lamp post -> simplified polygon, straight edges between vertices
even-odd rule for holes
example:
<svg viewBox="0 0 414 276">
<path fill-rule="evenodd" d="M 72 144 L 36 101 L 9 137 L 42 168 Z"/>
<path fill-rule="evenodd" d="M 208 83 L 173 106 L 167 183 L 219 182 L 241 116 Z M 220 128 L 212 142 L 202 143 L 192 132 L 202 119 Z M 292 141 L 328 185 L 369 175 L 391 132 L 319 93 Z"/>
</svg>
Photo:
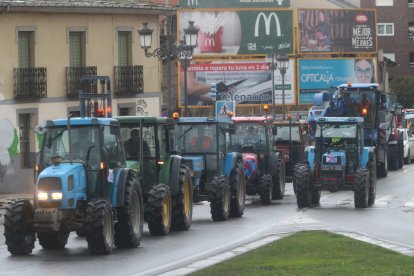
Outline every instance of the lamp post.
<svg viewBox="0 0 414 276">
<path fill-rule="evenodd" d="M 187 107 L 187 70 L 192 58 L 193 49 L 197 46 L 198 35 L 199 29 L 194 26 L 194 21 L 189 21 L 188 27 L 184 29 L 184 42 L 180 41 L 180 45 L 170 44 L 168 40 L 166 48 L 156 48 L 153 52 L 149 52 L 149 47 L 151 49 L 153 29 L 148 28 L 148 23 L 144 22 L 142 28 L 138 30 L 141 48 L 144 49 L 146 57 L 156 57 L 161 60 L 166 59 L 168 65 L 167 69 L 168 81 L 168 112 L 170 117 L 171 115 L 172 100 L 171 83 L 171 62 L 178 59 L 183 67 L 184 71 L 184 79 L 185 109 L 185 115 L 186 117 L 188 112 Z"/>
<path fill-rule="evenodd" d="M 284 81 L 284 77 L 289 66 L 289 57 L 286 55 L 278 55 L 276 59 L 277 61 L 277 67 L 278 67 L 282 77 L 282 100 L 283 120 L 285 120 L 285 92 Z"/>
</svg>

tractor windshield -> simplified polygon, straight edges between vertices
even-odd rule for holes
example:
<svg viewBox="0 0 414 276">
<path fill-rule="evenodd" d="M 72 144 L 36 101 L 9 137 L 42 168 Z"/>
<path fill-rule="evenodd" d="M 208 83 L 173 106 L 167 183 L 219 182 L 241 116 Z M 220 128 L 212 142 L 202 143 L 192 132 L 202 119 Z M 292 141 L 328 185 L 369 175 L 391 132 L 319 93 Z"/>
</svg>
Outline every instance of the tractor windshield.
<svg viewBox="0 0 414 276">
<path fill-rule="evenodd" d="M 375 97 L 375 93 L 371 91 L 369 92 L 357 91 L 359 92 L 353 91 L 355 92 L 341 92 L 342 94 L 347 111 L 347 116 L 352 117 L 364 117 L 364 128 L 373 128 L 375 123 L 376 105 Z"/>
<path fill-rule="evenodd" d="M 357 129 L 356 124 L 318 124 L 317 126 L 316 135 L 314 135 L 318 138 L 322 136 L 324 138 L 355 138 Z"/>
<path fill-rule="evenodd" d="M 286 125 L 282 125 L 284 126 L 277 126 L 277 134 L 274 136 L 276 145 L 277 144 L 285 144 L 290 142 L 288 141 L 291 141 L 295 143 L 301 143 L 300 130 L 299 126 L 297 125 L 290 125 L 292 126 Z"/>
<path fill-rule="evenodd" d="M 69 129 L 66 126 L 62 127 L 56 127 L 48 128 L 44 139 L 43 147 L 41 151 L 41 161 L 45 167 L 57 162 L 69 161 L 90 163 L 89 164 L 95 163 L 98 165 L 100 158 L 99 135 L 99 128 L 90 126 L 84 127 L 71 126 L 70 133 L 71 136 L 69 140 Z"/>
<path fill-rule="evenodd" d="M 178 148 L 181 153 L 208 153 L 216 152 L 216 138 L 217 136 L 216 125 L 212 124 L 179 124 L 177 132 L 177 142 Z"/>
<path fill-rule="evenodd" d="M 241 152 L 251 152 L 252 150 L 257 151 L 257 150 L 261 151 L 265 151 L 266 139 L 266 129 L 263 125 L 256 123 L 257 124 L 250 122 L 244 123 L 237 123 L 235 129 L 235 135 L 232 135 L 232 146 L 239 148 Z"/>
</svg>

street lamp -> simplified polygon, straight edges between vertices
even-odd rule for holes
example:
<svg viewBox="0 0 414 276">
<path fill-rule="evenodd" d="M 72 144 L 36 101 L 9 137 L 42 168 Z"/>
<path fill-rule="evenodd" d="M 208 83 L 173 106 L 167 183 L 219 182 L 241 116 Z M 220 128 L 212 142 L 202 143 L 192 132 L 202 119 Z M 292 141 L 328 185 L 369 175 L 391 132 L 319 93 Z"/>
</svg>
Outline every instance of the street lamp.
<svg viewBox="0 0 414 276">
<path fill-rule="evenodd" d="M 189 21 L 188 27 L 184 29 L 184 42 L 180 41 L 180 45 L 171 45 L 168 40 L 167 48 L 156 48 L 153 52 L 149 52 L 149 48 L 151 48 L 153 30 L 148 27 L 148 23 L 144 21 L 142 29 L 137 30 L 140 38 L 141 49 L 142 47 L 144 49 L 146 57 L 156 57 L 162 60 L 166 59 L 168 65 L 167 69 L 168 81 L 168 112 L 171 116 L 172 99 L 171 84 L 171 66 L 170 68 L 171 61 L 178 59 L 183 67 L 184 69 L 184 79 L 185 109 L 185 115 L 186 117 L 188 112 L 187 107 L 187 69 L 191 62 L 193 50 L 197 45 L 198 35 L 199 29 L 194 26 L 194 21 Z"/>
<path fill-rule="evenodd" d="M 285 94 L 284 77 L 289 66 L 289 57 L 286 55 L 278 55 L 276 59 L 277 61 L 277 67 L 278 67 L 282 77 L 282 101 L 283 117 L 283 121 L 285 118 Z"/>
</svg>

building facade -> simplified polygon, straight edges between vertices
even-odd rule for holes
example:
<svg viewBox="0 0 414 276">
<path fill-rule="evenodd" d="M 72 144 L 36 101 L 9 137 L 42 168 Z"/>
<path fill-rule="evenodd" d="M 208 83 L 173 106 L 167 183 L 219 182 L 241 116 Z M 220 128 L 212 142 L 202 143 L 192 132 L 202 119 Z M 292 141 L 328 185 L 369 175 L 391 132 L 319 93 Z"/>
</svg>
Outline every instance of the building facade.
<svg viewBox="0 0 414 276">
<path fill-rule="evenodd" d="M 175 12 L 170 6 L 128 1 L 107 2 L 101 1 L 31 1 L 1 1 L 0 6 L 0 170 L 0 193 L 15 192 L 31 192 L 33 188 L 33 169 L 40 146 L 34 130 L 46 120 L 65 117 L 71 114 L 79 114 L 79 79 L 83 76 L 109 76 L 111 82 L 113 115 L 159 114 L 162 103 L 160 81 L 162 77 L 159 60 L 146 57 L 140 45 L 137 31 L 145 21 L 154 29 L 154 47 L 159 46 L 159 15 Z"/>
<path fill-rule="evenodd" d="M 414 0 L 361 0 L 361 8 L 369 8 L 376 9 L 377 13 L 378 46 L 383 49 L 383 56 L 399 64 L 389 68 L 389 76 L 390 78 L 407 75 L 414 75 Z"/>
</svg>

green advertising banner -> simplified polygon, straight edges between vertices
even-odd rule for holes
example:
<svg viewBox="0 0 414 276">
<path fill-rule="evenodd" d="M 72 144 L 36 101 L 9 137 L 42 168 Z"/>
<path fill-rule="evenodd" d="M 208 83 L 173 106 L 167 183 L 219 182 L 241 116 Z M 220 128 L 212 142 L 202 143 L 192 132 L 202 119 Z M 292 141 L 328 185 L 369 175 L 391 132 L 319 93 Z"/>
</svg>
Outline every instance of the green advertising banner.
<svg viewBox="0 0 414 276">
<path fill-rule="evenodd" d="M 274 52 L 280 54 L 289 54 L 293 53 L 293 27 L 292 10 L 286 9 L 265 9 L 261 10 L 215 11 L 217 12 L 205 11 L 180 11 L 178 15 L 178 29 L 180 40 L 184 37 L 184 30 L 188 25 L 188 21 L 194 21 L 194 25 L 199 28 L 198 41 L 198 45 L 194 51 L 194 55 L 223 55 L 227 56 L 232 55 L 267 55 Z"/>
<path fill-rule="evenodd" d="M 279 8 L 290 7 L 290 0 L 179 0 L 181 8 L 197 8 L 195 9 L 202 8 Z"/>
</svg>

